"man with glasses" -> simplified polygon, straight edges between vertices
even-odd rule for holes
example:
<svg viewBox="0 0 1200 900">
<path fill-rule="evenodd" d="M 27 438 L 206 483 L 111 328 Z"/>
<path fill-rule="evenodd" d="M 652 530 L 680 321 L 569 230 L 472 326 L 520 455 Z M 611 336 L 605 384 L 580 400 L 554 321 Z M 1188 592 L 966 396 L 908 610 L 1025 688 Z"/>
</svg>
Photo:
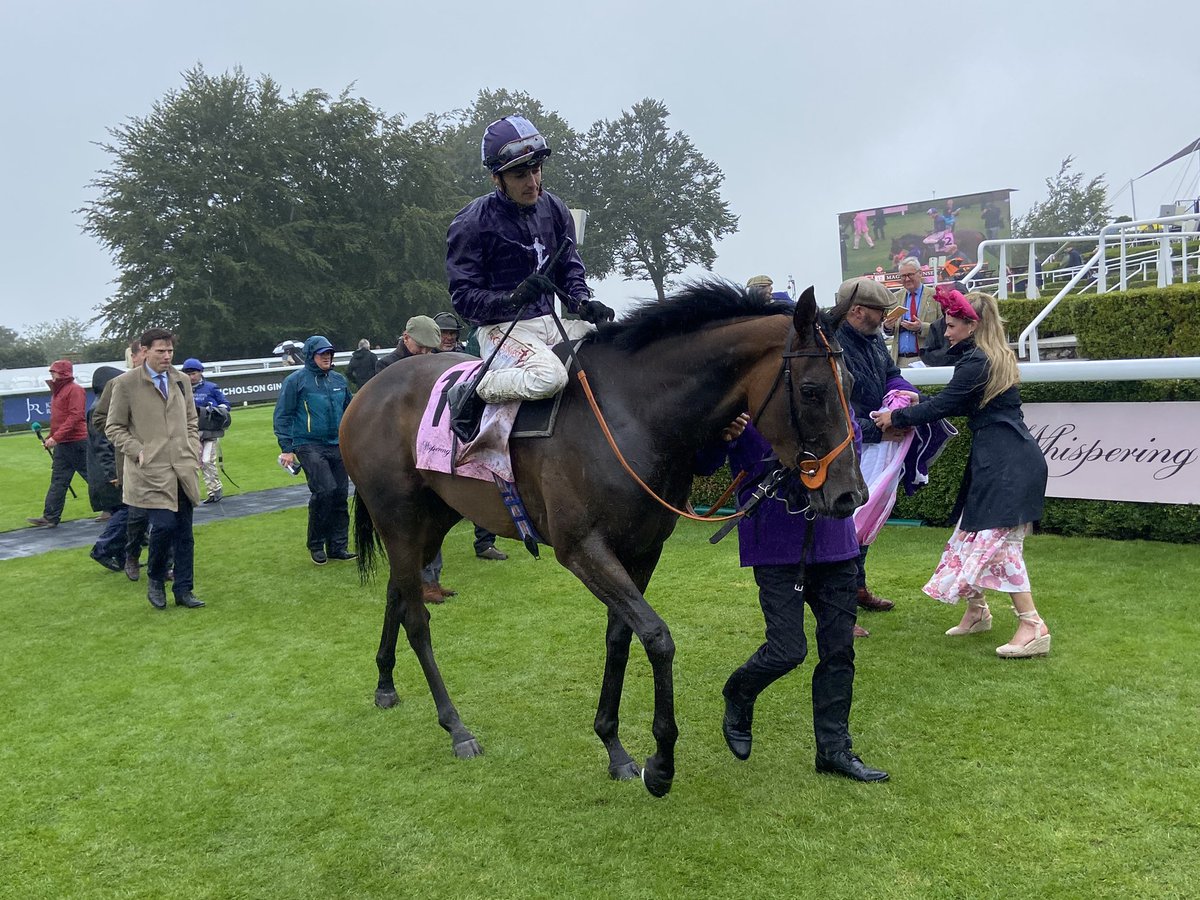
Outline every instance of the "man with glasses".
<svg viewBox="0 0 1200 900">
<path fill-rule="evenodd" d="M 905 311 L 894 327 L 891 354 L 901 367 L 907 367 L 919 358 L 923 344 L 927 340 L 931 323 L 941 315 L 941 309 L 935 301 L 933 287 L 924 284 L 921 274 L 921 263 L 914 257 L 907 257 L 900 264 L 901 287 L 893 293 L 895 304 L 901 306 Z"/>
<path fill-rule="evenodd" d="M 884 318 L 894 305 L 893 296 L 873 278 L 849 279 L 838 288 L 836 304 L 831 314 L 834 322 L 838 323 L 837 338 L 843 349 L 843 359 L 854 380 L 849 401 L 861 431 L 865 454 L 883 441 L 901 441 L 905 430 L 893 428 L 879 430 L 869 415 L 883 406 L 883 398 L 889 390 L 917 391 L 915 387 L 904 378 L 888 350 L 883 333 Z M 893 601 L 875 595 L 866 585 L 865 561 L 869 547 L 860 545 L 857 563 L 857 605 L 871 611 L 888 611 L 894 607 Z M 867 632 L 856 625 L 855 636 L 865 636 Z"/>
<path fill-rule="evenodd" d="M 575 246 L 575 225 L 563 201 L 542 188 L 542 165 L 552 152 L 534 125 L 522 116 L 510 115 L 489 124 L 482 139 L 482 164 L 489 169 L 495 191 L 475 200 L 456 215 L 448 231 L 447 271 L 454 310 L 470 324 L 480 326 L 477 334 L 482 357 L 496 354 L 476 393 L 486 402 L 541 399 L 555 395 L 567 384 L 565 365 L 548 349 L 561 338 L 550 314 L 558 290 L 568 298 L 567 307 L 582 319 L 564 321 L 569 339 L 581 337 L 597 323 L 613 319 L 611 308 L 590 298 L 584 267 Z M 450 406 L 458 411 L 468 402 L 468 382 L 449 391 Z M 548 271 L 546 267 L 566 241 L 572 242 Z M 516 323 L 506 341 L 503 336 L 514 319 Z"/>
</svg>

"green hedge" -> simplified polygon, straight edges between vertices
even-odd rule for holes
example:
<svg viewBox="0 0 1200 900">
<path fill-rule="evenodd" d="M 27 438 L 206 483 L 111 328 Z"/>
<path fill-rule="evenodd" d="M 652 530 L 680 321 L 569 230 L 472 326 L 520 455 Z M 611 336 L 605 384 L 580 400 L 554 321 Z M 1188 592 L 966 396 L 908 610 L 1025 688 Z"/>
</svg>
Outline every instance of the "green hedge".
<svg viewBox="0 0 1200 900">
<path fill-rule="evenodd" d="M 1164 288 L 1141 288 L 1101 295 L 1081 294 L 1066 296 L 1039 327 L 1039 337 L 1073 334 L 1077 337 L 1078 356 L 1089 360 L 1110 359 L 1200 357 L 1200 283 L 1187 283 Z M 1045 305 L 1048 297 L 1036 300 L 1011 298 L 998 302 L 1009 340 L 1013 342 Z"/>
</svg>

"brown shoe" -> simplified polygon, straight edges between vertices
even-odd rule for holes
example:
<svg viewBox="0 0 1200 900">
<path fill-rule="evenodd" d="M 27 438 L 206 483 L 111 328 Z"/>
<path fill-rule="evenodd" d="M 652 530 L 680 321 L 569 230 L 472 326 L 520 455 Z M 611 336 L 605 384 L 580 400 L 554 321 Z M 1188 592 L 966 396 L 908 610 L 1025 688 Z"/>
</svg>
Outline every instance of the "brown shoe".
<svg viewBox="0 0 1200 900">
<path fill-rule="evenodd" d="M 32 526 L 37 527 L 54 528 L 59 524 L 57 520 L 50 520 L 44 517 L 29 517 L 26 521 Z"/>
<path fill-rule="evenodd" d="M 446 588 L 435 582 L 433 586 L 438 590 L 443 598 L 447 598 L 456 596 L 458 592 L 454 590 Z"/>
<path fill-rule="evenodd" d="M 857 606 L 871 611 L 880 612 L 888 611 L 894 608 L 895 603 L 891 600 L 876 596 L 867 587 L 859 587 L 857 593 Z"/>
<path fill-rule="evenodd" d="M 127 558 L 124 564 L 124 571 L 128 579 L 135 582 L 139 580 L 140 570 L 139 561 L 135 558 Z"/>
<path fill-rule="evenodd" d="M 428 583 L 422 585 L 422 601 L 427 604 L 441 604 L 445 602 L 443 595 L 436 583 Z"/>
<path fill-rule="evenodd" d="M 853 638 L 860 638 L 869 637 L 869 631 L 856 624 L 853 627 Z"/>
</svg>

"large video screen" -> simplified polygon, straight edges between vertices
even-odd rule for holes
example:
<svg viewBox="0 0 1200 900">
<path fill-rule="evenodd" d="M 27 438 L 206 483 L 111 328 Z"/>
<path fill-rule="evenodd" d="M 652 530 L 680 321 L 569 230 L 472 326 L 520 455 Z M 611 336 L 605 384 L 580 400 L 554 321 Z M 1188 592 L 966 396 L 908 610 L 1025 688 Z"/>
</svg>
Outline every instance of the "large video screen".
<svg viewBox="0 0 1200 900">
<path fill-rule="evenodd" d="M 899 287 L 897 265 L 906 257 L 913 256 L 921 261 L 927 281 L 950 280 L 979 261 L 978 245 L 985 240 L 1011 237 L 1010 188 L 985 192 L 854 210 L 839 214 L 842 279 L 872 274 L 889 287 Z"/>
</svg>

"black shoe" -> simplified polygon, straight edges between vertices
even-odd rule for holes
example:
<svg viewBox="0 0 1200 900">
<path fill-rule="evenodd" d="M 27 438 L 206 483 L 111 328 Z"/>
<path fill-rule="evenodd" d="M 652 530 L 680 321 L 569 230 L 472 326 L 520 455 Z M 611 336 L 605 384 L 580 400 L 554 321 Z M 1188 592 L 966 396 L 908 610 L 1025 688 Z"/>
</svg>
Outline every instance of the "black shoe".
<svg viewBox="0 0 1200 900">
<path fill-rule="evenodd" d="M 166 599 L 164 582 L 158 581 L 150 580 L 148 590 L 148 599 L 151 605 L 156 609 L 162 610 L 166 608 Z"/>
<path fill-rule="evenodd" d="M 328 560 L 326 553 L 321 549 L 315 549 L 309 552 L 313 562 L 317 565 L 322 566 L 326 564 Z"/>
<path fill-rule="evenodd" d="M 507 560 L 508 556 L 493 545 L 488 547 L 481 551 L 476 553 L 477 558 L 484 560 L 489 560 L 500 561 Z"/>
<path fill-rule="evenodd" d="M 357 554 L 344 549 L 331 551 L 327 555 L 327 559 L 340 560 L 353 560 L 357 558 Z"/>
<path fill-rule="evenodd" d="M 817 772 L 822 773 L 839 775 L 862 782 L 880 782 L 888 780 L 889 776 L 887 772 L 870 768 L 863 764 L 860 758 L 849 750 L 839 750 L 827 756 L 818 753 L 815 762 Z"/>
<path fill-rule="evenodd" d="M 751 732 L 753 713 L 753 702 L 747 705 L 740 704 L 726 696 L 726 704 L 724 716 L 722 723 L 722 733 L 730 750 L 738 760 L 747 760 L 751 754 L 752 737 Z"/>
<path fill-rule="evenodd" d="M 218 490 L 218 491 L 209 494 L 202 502 L 204 504 L 214 504 L 220 502 L 223 497 L 223 491 Z"/>
<path fill-rule="evenodd" d="M 94 549 L 90 552 L 90 557 L 99 564 L 110 571 L 119 572 L 123 570 L 124 566 L 123 561 L 110 556 L 99 556 Z"/>
<path fill-rule="evenodd" d="M 204 607 L 205 603 L 197 598 L 191 591 L 175 594 L 175 605 L 185 607 L 190 609 Z"/>
</svg>

